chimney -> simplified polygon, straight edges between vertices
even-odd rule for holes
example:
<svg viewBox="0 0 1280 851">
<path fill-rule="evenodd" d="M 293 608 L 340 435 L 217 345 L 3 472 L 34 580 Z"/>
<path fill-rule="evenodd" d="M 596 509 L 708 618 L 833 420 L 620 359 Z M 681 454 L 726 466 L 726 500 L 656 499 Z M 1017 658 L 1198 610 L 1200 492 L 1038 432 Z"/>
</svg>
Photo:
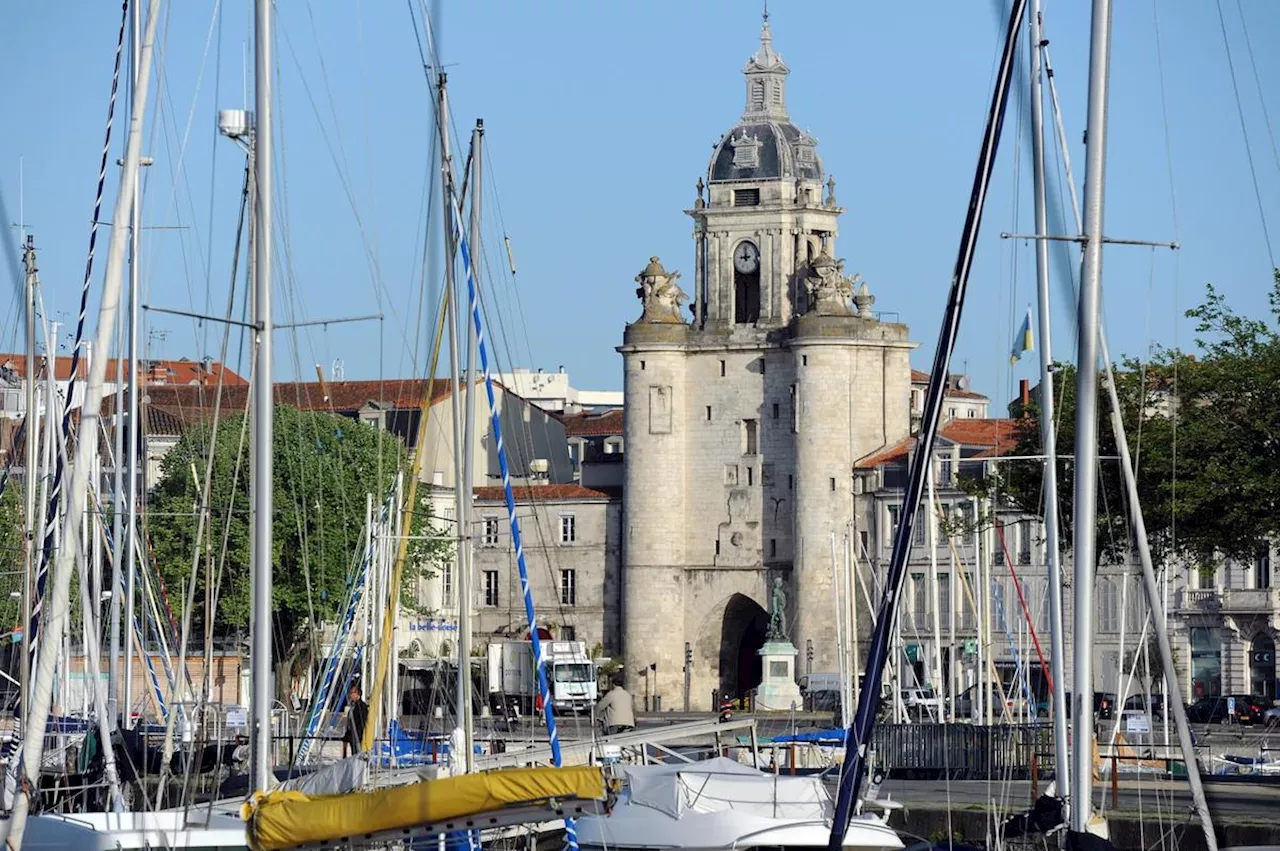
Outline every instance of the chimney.
<svg viewBox="0 0 1280 851">
<path fill-rule="evenodd" d="M 1030 394 L 1029 379 L 1020 379 L 1019 386 L 1019 394 L 1020 402 L 1024 410 L 1030 405 L 1031 398 Z"/>
</svg>

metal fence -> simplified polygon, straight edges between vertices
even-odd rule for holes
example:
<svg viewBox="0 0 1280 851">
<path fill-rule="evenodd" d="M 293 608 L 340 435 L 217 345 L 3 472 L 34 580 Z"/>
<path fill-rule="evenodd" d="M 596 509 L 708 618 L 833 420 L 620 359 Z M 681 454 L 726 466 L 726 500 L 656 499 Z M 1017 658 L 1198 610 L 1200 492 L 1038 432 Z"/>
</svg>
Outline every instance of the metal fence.
<svg viewBox="0 0 1280 851">
<path fill-rule="evenodd" d="M 910 724 L 877 724 L 874 731 L 875 764 L 885 770 L 890 777 L 908 779 L 992 780 L 1007 779 L 1024 780 L 1046 778 L 1053 776 L 1052 726 L 1047 724 L 1008 725 L 929 724 L 914 723 Z"/>
</svg>

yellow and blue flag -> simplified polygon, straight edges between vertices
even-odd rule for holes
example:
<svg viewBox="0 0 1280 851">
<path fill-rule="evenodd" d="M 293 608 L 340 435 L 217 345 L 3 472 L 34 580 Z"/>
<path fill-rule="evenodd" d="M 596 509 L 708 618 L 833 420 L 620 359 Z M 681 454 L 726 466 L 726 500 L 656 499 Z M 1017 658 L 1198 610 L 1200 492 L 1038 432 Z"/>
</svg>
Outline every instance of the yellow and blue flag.
<svg viewBox="0 0 1280 851">
<path fill-rule="evenodd" d="M 1010 358 L 1011 365 L 1017 363 L 1023 354 L 1033 350 L 1033 335 L 1031 327 L 1032 309 L 1028 306 L 1025 318 L 1016 335 L 1014 340 Z"/>
</svg>

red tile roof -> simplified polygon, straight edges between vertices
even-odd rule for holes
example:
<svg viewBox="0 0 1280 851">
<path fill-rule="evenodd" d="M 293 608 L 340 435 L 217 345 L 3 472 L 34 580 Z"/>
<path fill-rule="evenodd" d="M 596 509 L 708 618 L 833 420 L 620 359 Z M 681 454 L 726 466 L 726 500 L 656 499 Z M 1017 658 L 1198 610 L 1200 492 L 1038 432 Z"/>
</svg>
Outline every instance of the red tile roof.
<svg viewBox="0 0 1280 851">
<path fill-rule="evenodd" d="M 148 384 L 216 386 L 219 376 L 222 372 L 224 386 L 248 386 L 247 380 L 218 362 L 211 362 L 206 366 L 205 362 L 181 359 L 177 360 L 151 360 L 139 361 L 144 379 Z M 25 376 L 26 359 L 24 354 L 0 354 L 0 366 L 13 370 L 20 378 Z M 72 358 L 68 356 L 58 356 L 55 362 L 55 376 L 58 381 L 70 379 Z M 77 365 L 77 378 L 88 378 L 88 361 L 82 357 Z M 113 381 L 117 373 L 117 359 L 109 359 L 107 365 L 107 381 Z M 129 363 L 126 359 L 123 363 L 124 374 L 129 374 Z"/>
<path fill-rule="evenodd" d="M 305 410 L 331 410 L 337 412 L 356 412 L 370 403 L 397 410 L 417 410 L 428 390 L 430 382 L 425 379 L 394 379 L 381 381 L 303 382 L 276 383 L 274 390 L 275 401 Z M 188 423 L 203 420 L 212 414 L 215 398 L 211 388 L 168 385 L 146 385 L 145 390 L 148 405 L 166 409 Z M 246 386 L 224 387 L 220 411 L 227 415 L 245 411 L 251 389 Z M 449 398 L 451 387 L 449 379 L 437 379 L 432 389 L 432 405 Z"/>
<path fill-rule="evenodd" d="M 984 419 L 954 419 L 944 423 L 940 429 L 939 434 L 948 440 L 965 446 L 980 447 L 990 450 L 1004 447 L 1011 448 L 1018 442 L 1017 421 L 1009 418 L 988 418 Z"/>
<path fill-rule="evenodd" d="M 575 414 L 563 414 L 558 417 L 564 425 L 567 436 L 588 437 L 623 435 L 623 412 L 620 408 L 599 414 L 587 412 Z"/>
<path fill-rule="evenodd" d="M 916 439 L 912 437 L 901 440 L 897 444 L 887 445 L 860 459 L 854 465 L 856 469 L 870 469 L 905 458 L 916 443 Z"/>
<path fill-rule="evenodd" d="M 513 487 L 513 496 L 518 503 L 604 500 L 613 498 L 608 493 L 574 484 L 547 484 L 541 485 Z M 499 485 L 474 488 L 474 496 L 477 501 L 490 502 L 505 502 L 505 489 Z"/>
<path fill-rule="evenodd" d="M 947 420 L 939 429 L 939 438 L 965 447 L 982 449 L 973 458 L 997 457 L 1013 451 L 1019 441 L 1018 420 L 1006 418 L 966 419 Z M 857 461 L 854 467 L 858 469 L 872 469 L 879 466 L 904 460 L 916 444 L 916 437 L 911 437 L 883 447 Z"/>
</svg>

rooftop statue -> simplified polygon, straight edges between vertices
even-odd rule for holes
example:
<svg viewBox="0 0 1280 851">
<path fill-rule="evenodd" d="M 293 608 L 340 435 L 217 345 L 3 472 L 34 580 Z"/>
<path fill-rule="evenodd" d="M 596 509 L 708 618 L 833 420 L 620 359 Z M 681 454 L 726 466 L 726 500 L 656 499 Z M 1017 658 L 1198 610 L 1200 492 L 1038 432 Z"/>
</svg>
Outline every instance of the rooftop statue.
<svg viewBox="0 0 1280 851">
<path fill-rule="evenodd" d="M 668 273 L 661 264 L 658 257 L 654 256 L 646 267 L 634 280 L 640 284 L 635 293 L 642 300 L 643 312 L 639 322 L 657 324 L 686 324 L 681 315 L 681 304 L 689 299 L 676 283 L 681 273 L 677 272 Z"/>
</svg>

